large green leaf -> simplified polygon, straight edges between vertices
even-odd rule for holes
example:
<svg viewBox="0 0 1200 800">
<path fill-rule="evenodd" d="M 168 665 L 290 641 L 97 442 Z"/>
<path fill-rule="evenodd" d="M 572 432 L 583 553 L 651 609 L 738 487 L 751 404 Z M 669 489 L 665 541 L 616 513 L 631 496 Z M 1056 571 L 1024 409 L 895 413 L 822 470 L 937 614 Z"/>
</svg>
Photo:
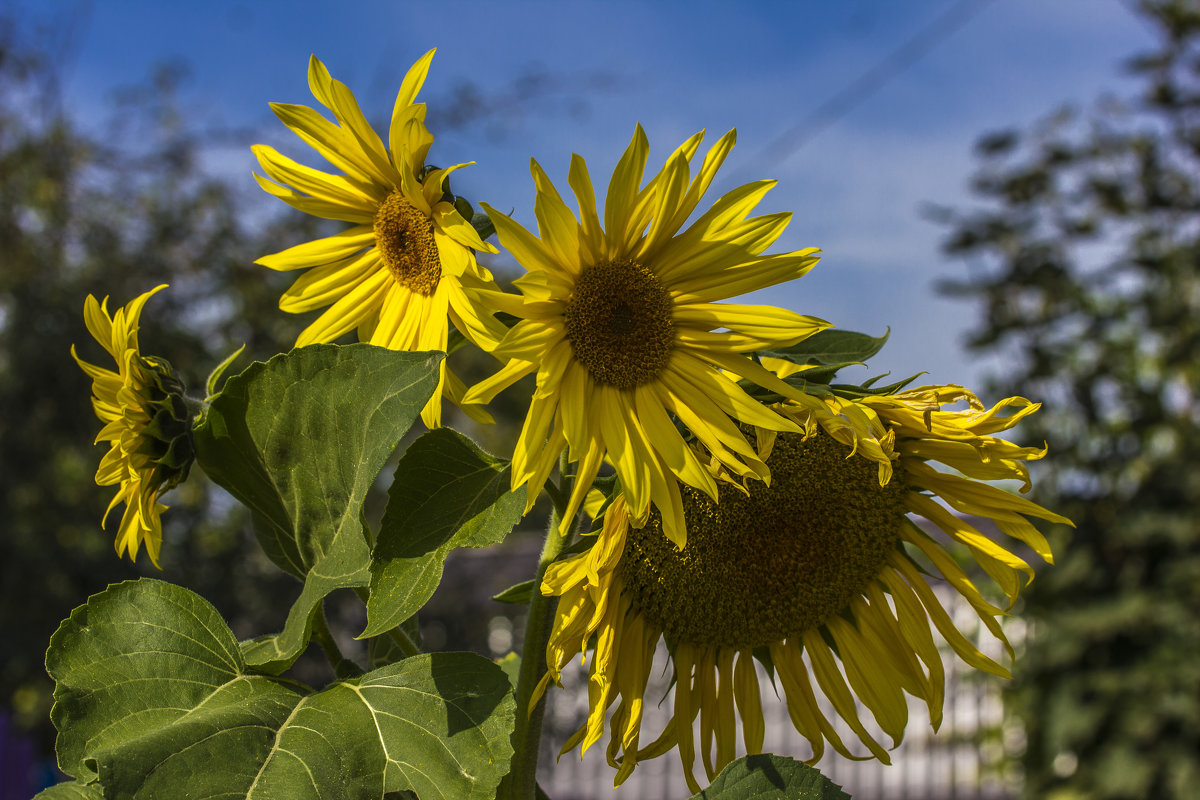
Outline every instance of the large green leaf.
<svg viewBox="0 0 1200 800">
<path fill-rule="evenodd" d="M 281 633 L 256 640 L 244 650 L 249 663 L 278 671 L 295 659 L 308 643 L 312 617 L 322 599 L 334 589 L 366 586 L 370 579 L 370 549 L 361 520 L 362 504 L 373 481 L 436 387 L 441 354 L 399 352 L 363 344 L 309 346 L 252 365 L 239 375 L 229 379 L 195 430 L 198 459 L 207 474 L 253 510 L 259 539 L 273 561 L 305 582 Z"/>
<path fill-rule="evenodd" d="M 413 790 L 422 800 L 489 800 L 508 768 L 512 753 L 510 738 L 515 709 L 511 687 L 502 668 L 473 653 L 432 653 L 414 656 L 349 681 L 343 682 L 301 701 L 277 740 L 277 752 L 295 754 L 278 766 L 262 784 L 278 791 L 262 797 L 300 798 L 293 788 L 304 782 L 303 773 L 318 769 L 331 780 L 338 775 L 348 782 L 345 794 L 313 793 L 311 797 L 379 797 L 383 791 Z"/>
<path fill-rule="evenodd" d="M 456 547 L 482 547 L 502 540 L 523 515 L 526 490 L 510 491 L 510 474 L 508 462 L 485 453 L 464 435 L 444 428 L 429 432 L 410 445 L 398 464 L 375 547 L 368 604 L 368 624 L 361 637 L 377 636 L 412 616 L 428 601 L 440 582 L 447 553 Z"/>
<path fill-rule="evenodd" d="M 707 789 L 690 800 L 849 800 L 849 795 L 823 775 L 815 768 L 792 759 L 771 754 L 762 754 L 743 757 L 731 763 L 721 772 Z"/>
<path fill-rule="evenodd" d="M 197 743 L 207 741 L 211 753 L 236 752 L 266 757 L 278 727 L 285 722 L 303 691 L 267 677 L 246 675 L 236 639 L 216 610 L 200 596 L 168 583 L 146 579 L 114 585 L 72 612 L 51 638 L 46 661 L 47 671 L 57 683 L 51 718 L 59 732 L 57 747 L 60 769 L 84 783 L 93 783 L 112 753 L 128 749 L 148 751 L 162 744 L 184 753 Z"/>
<path fill-rule="evenodd" d="M 186 589 L 147 579 L 112 586 L 72 613 L 52 638 L 46 666 L 57 683 L 52 717 L 59 730 L 59 760 L 64 771 L 86 784 L 101 784 L 105 797 L 286 800 L 378 800 L 386 793 L 412 789 L 424 800 L 485 800 L 492 796 L 511 758 L 510 732 L 514 717 L 513 693 L 503 670 L 482 657 L 467 653 L 422 654 L 315 693 L 291 682 L 247 672 L 233 634 L 209 603 Z"/>
</svg>

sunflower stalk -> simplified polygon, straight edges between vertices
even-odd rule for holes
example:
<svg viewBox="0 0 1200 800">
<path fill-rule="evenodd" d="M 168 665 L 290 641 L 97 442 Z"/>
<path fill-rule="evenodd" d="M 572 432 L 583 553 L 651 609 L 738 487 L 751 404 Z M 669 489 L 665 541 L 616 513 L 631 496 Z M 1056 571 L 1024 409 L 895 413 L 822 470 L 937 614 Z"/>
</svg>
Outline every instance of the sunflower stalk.
<svg viewBox="0 0 1200 800">
<path fill-rule="evenodd" d="M 342 653 L 336 642 L 328 623 L 323 603 L 318 614 L 314 615 L 313 628 L 313 639 L 322 651 L 338 679 L 352 678 L 362 674 L 362 668 Z"/>
<path fill-rule="evenodd" d="M 510 772 L 502 782 L 497 795 L 498 800 L 535 800 L 537 792 L 536 776 L 545 703 L 544 693 L 532 703 L 538 683 L 546 671 L 546 648 L 549 641 L 551 625 L 558 598 L 543 595 L 539 588 L 547 569 L 561 554 L 567 538 L 560 533 L 561 505 L 555 501 L 548 521 L 547 533 L 535 575 L 526 622 L 520 669 L 515 695 L 517 713 L 512 737 L 513 753 Z M 570 496 L 575 477 L 568 474 L 565 453 L 559 463 L 562 484 L 558 495 Z M 576 521 L 572 520 L 566 530 L 572 530 Z"/>
</svg>

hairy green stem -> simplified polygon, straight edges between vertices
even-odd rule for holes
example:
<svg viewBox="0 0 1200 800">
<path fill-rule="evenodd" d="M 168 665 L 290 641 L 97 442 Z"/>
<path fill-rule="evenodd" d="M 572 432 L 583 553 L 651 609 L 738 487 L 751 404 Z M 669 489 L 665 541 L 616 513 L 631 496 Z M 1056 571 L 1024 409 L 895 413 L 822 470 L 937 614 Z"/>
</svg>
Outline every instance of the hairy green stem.
<svg viewBox="0 0 1200 800">
<path fill-rule="evenodd" d="M 526 620 L 519 675 L 515 693 L 516 705 L 516 720 L 512 738 L 514 750 L 510 772 L 501 785 L 498 797 L 507 800 L 535 800 L 537 793 L 536 775 L 545 702 L 544 695 L 531 707 L 534 690 L 547 669 L 545 655 L 557 598 L 542 595 L 540 588 L 544 574 L 563 549 L 566 539 L 559 531 L 561 516 L 557 502 L 550 517 L 546 539 L 534 579 L 534 587 Z M 570 497 L 572 481 L 564 478 L 561 496 Z M 565 463 L 560 460 L 560 471 L 565 473 Z"/>
<path fill-rule="evenodd" d="M 338 679 L 344 679 L 358 676 L 363 673 L 361 667 L 343 655 L 339 649 L 328 625 L 323 604 L 319 613 L 314 616 L 313 631 L 313 639 L 320 647 Z"/>
<path fill-rule="evenodd" d="M 400 649 L 406 657 L 417 655 L 422 652 L 420 648 L 407 633 L 399 625 L 388 631 L 388 635 L 391 639 Z"/>
</svg>

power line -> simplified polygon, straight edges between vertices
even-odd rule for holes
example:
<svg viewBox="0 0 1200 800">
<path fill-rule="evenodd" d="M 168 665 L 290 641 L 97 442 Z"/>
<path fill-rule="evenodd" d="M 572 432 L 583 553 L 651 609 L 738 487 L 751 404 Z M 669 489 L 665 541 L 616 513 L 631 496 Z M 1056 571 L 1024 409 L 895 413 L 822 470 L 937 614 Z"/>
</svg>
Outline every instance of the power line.
<svg viewBox="0 0 1200 800">
<path fill-rule="evenodd" d="M 855 80 L 831 96 L 809 114 L 804 122 L 795 124 L 766 146 L 751 160 L 752 164 L 763 162 L 776 164 L 784 161 L 822 132 L 843 118 L 893 78 L 914 64 L 935 47 L 966 25 L 994 0 L 960 0 L 944 12 Z"/>
</svg>

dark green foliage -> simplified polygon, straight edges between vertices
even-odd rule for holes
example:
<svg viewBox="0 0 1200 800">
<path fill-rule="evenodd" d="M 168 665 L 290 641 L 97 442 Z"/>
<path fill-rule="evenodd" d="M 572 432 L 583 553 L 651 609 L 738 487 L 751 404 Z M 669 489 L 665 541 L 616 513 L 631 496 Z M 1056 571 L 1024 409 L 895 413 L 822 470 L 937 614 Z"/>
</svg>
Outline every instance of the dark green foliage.
<svg viewBox="0 0 1200 800">
<path fill-rule="evenodd" d="M 1127 105 L 1109 99 L 1087 115 L 1063 110 L 1027 132 L 1009 131 L 981 139 L 974 189 L 989 205 L 969 212 L 939 212 L 952 229 L 946 249 L 977 266 L 970 279 L 945 286 L 981 306 L 970 346 L 1005 357 L 992 388 L 999 394 L 1021 394 L 1047 404 L 1025 427 L 1025 438 L 1049 443 L 1048 463 L 1038 472 L 1038 501 L 1072 518 L 1079 527 L 1073 537 L 1059 530 L 1056 566 L 1043 570 L 1028 592 L 1024 616 L 1034 622 L 1028 650 L 1017 665 L 1012 707 L 1022 717 L 1028 736 L 1024 757 L 1026 797 L 1035 798 L 1191 798 L 1200 782 L 1200 347 L 1200 9 L 1195 2 L 1148 0 L 1139 7 L 1144 21 L 1158 31 L 1162 47 L 1129 65 L 1145 86 L 1141 96 Z"/>
<path fill-rule="evenodd" d="M 742 757 L 729 764 L 714 780 L 709 787 L 691 800 L 849 800 L 849 796 L 813 767 L 793 759 L 769 754 Z"/>
<path fill-rule="evenodd" d="M 252 510 L 259 542 L 274 563 L 305 583 L 280 634 L 259 639 L 244 651 L 248 663 L 264 669 L 282 670 L 293 664 L 307 645 L 313 619 L 325 597 L 337 589 L 366 587 L 370 579 L 371 540 L 363 521 L 366 497 L 381 469 L 431 396 L 436 385 L 442 354 L 393 351 L 363 343 L 343 346 L 324 344 L 296 349 L 252 365 L 227 381 L 195 430 L 198 461 L 211 478 Z M 418 609 L 413 609 L 387 627 L 400 624 Z"/>
<path fill-rule="evenodd" d="M 370 599 L 367 605 L 368 624 L 361 636 L 376 636 L 416 614 L 431 597 L 441 581 L 447 555 L 453 548 L 482 547 L 501 542 L 524 516 L 526 492 L 524 486 L 512 492 L 509 462 L 484 453 L 470 438 L 446 428 L 428 432 L 411 444 L 397 465 L 371 563 Z"/>
<path fill-rule="evenodd" d="M 146 579 L 114 585 L 75 610 L 52 637 L 46 666 L 56 682 L 54 716 L 59 729 L 59 763 L 63 770 L 85 784 L 101 782 L 108 797 L 262 798 L 272 800 L 356 800 L 411 789 L 427 800 L 488 800 L 508 767 L 514 706 L 511 686 L 501 667 L 471 653 L 422 654 L 315 691 L 293 681 L 256 674 L 242 659 L 237 640 L 213 606 L 194 593 L 168 583 Z"/>
</svg>

